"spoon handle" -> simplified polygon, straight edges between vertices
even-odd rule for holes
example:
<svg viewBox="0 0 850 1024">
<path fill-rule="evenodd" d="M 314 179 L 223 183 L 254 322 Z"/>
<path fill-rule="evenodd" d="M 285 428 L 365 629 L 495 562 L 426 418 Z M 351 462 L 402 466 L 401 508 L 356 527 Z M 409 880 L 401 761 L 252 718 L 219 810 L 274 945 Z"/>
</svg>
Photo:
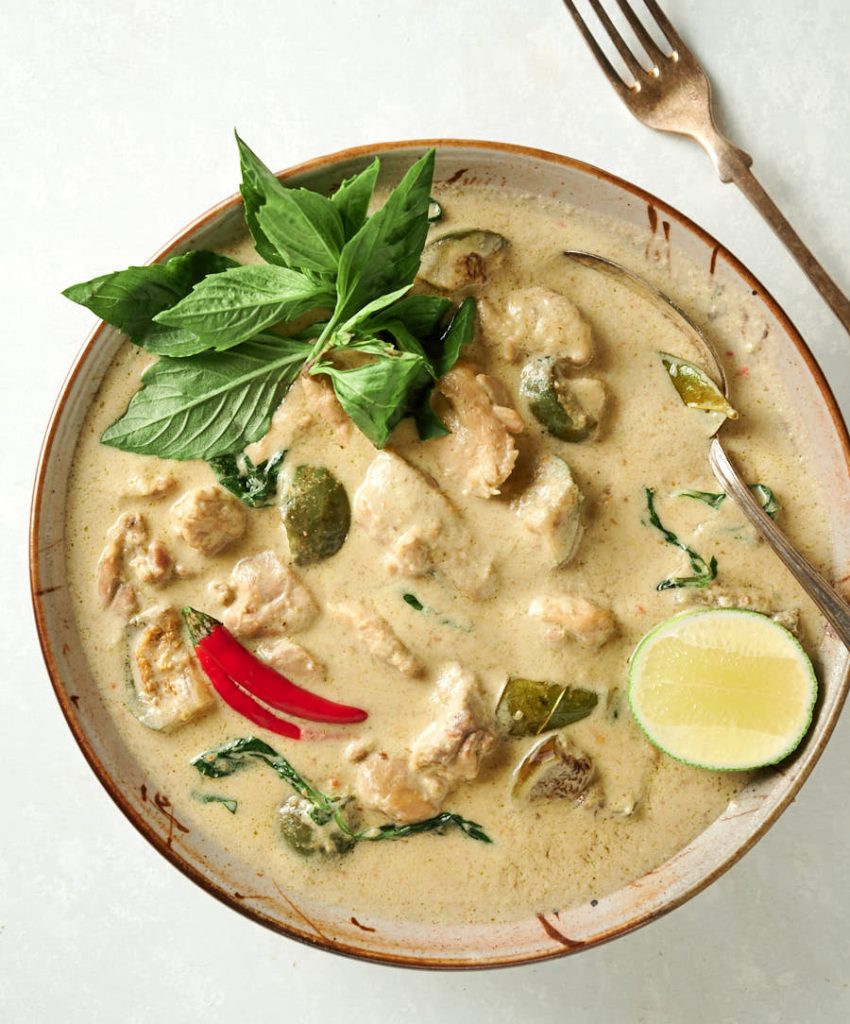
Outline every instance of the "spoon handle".
<svg viewBox="0 0 850 1024">
<path fill-rule="evenodd" d="M 845 646 L 850 650 L 850 606 L 802 554 L 792 546 L 786 537 L 759 505 L 733 465 L 718 439 L 714 438 L 711 442 L 709 450 L 709 461 L 715 476 L 723 488 L 731 497 L 786 566 L 820 610 Z"/>
</svg>

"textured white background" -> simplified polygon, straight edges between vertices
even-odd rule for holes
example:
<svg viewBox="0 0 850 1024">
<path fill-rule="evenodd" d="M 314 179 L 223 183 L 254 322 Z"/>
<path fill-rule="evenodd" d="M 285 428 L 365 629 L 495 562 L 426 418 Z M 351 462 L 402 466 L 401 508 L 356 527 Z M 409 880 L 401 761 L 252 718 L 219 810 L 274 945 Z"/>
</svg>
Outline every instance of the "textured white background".
<svg viewBox="0 0 850 1024">
<path fill-rule="evenodd" d="M 543 966 L 484 974 L 434 975 L 354 963 L 302 947 L 241 918 L 193 886 L 154 852 L 118 813 L 83 761 L 58 711 L 38 651 L 26 587 L 25 516 L 40 437 L 59 385 L 93 318 L 58 296 L 63 286 L 146 258 L 187 220 L 236 189 L 234 125 L 275 168 L 359 142 L 429 136 L 466 136 L 512 141 L 560 151 L 598 164 L 659 194 L 712 231 L 755 271 L 785 306 L 822 362 L 846 412 L 850 409 L 850 343 L 793 263 L 733 187 L 720 185 L 707 158 L 688 142 L 651 133 L 630 118 L 596 69 L 558 0 L 183 0 L 0 2 L 0 222 L 2 338 L 2 528 L 0 726 L 0 1020 L 11 1022 L 334 1020 L 657 1022 L 700 1024 L 845 1021 L 850 1018 L 850 773 L 848 716 L 798 800 L 754 851 L 703 895 L 647 929 L 603 948 Z M 846 289 L 850 287 L 847 241 L 850 231 L 850 105 L 846 81 L 850 23 L 846 1 L 666 0 L 667 11 L 713 75 L 728 132 L 753 154 L 759 176 Z"/>
</svg>

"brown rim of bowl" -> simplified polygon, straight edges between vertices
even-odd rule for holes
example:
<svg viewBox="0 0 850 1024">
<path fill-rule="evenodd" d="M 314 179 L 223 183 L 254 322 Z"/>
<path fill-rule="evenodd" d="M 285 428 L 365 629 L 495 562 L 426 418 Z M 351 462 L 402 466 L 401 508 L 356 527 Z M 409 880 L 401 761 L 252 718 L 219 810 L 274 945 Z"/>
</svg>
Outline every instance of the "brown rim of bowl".
<svg viewBox="0 0 850 1024">
<path fill-rule="evenodd" d="M 80 750 L 104 788 L 128 820 L 170 863 L 203 889 L 235 911 L 279 933 L 310 946 L 369 962 L 423 969 L 479 969 L 537 963 L 602 944 L 626 934 L 670 912 L 705 889 L 749 851 L 791 803 L 819 759 L 835 727 L 850 686 L 850 675 L 843 680 L 832 718 L 787 795 L 748 841 L 664 908 L 641 915 L 573 949 L 564 948 L 515 958 L 485 957 L 474 963 L 463 960 L 412 957 L 372 951 L 316 936 L 273 920 L 256 908 L 247 907 L 183 859 L 160 838 L 136 812 L 99 761 L 75 717 L 74 711 L 65 693 L 52 655 L 41 598 L 38 538 L 45 477 L 59 419 L 78 374 L 106 325 L 102 321 L 90 333 L 67 375 L 50 418 L 41 449 L 33 491 L 30 520 L 29 544 L 31 596 L 41 649 L 57 700 Z M 461 147 L 526 156 L 577 170 L 612 184 L 660 210 L 714 249 L 760 297 L 797 348 L 821 393 L 844 452 L 845 465 L 850 474 L 850 437 L 832 390 L 802 336 L 773 296 L 729 250 L 688 217 L 640 187 L 588 163 L 548 151 L 515 144 L 449 138 L 408 140 L 353 147 L 303 162 L 278 173 L 281 181 L 343 161 L 401 149 Z M 207 210 L 171 239 L 149 262 L 156 262 L 228 208 L 242 202 L 238 192 Z"/>
</svg>

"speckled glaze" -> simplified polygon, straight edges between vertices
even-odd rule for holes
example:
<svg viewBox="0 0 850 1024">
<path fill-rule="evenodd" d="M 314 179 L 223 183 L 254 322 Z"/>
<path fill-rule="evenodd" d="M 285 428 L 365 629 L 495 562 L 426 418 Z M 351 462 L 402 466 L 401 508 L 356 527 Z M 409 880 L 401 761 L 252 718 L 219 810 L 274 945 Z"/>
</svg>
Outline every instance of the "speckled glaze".
<svg viewBox="0 0 850 1024">
<path fill-rule="evenodd" d="M 821 692 L 814 727 L 792 760 L 758 775 L 715 823 L 665 864 L 596 904 L 507 924 L 426 927 L 388 920 L 361 921 L 300 898 L 297 905 L 284 890 L 246 864 L 228 858 L 211 840 L 176 819 L 167 794 L 146 790 L 143 775 L 102 706 L 81 649 L 66 587 L 63 542 L 65 495 L 69 467 L 84 414 L 123 338 L 102 323 L 86 342 L 65 383 L 47 432 L 35 483 L 30 540 L 32 595 L 41 644 L 59 704 L 87 760 L 115 802 L 145 837 L 182 872 L 236 910 L 290 937 L 340 953 L 386 963 L 433 968 L 474 968 L 531 962 L 585 949 L 624 934 L 678 906 L 713 881 L 756 842 L 796 795 L 827 743 L 847 693 L 850 656 L 827 631 L 814 655 L 820 667 Z M 737 260 L 691 221 L 652 196 L 595 168 L 561 156 L 509 145 L 449 140 L 428 140 L 363 147 L 324 157 L 282 173 L 281 178 L 324 191 L 361 168 L 376 153 L 381 155 L 385 180 L 392 182 L 429 144 L 438 146 L 437 178 L 511 187 L 547 196 L 653 231 L 731 289 L 759 294 L 780 359 L 789 401 L 817 443 L 816 476 L 830 487 L 835 529 L 829 575 L 841 581 L 850 577 L 850 440 L 826 381 L 798 332 L 767 292 Z M 242 215 L 240 198 L 232 197 L 199 218 L 159 252 L 155 261 L 195 247 L 212 248 L 233 234 Z"/>
</svg>

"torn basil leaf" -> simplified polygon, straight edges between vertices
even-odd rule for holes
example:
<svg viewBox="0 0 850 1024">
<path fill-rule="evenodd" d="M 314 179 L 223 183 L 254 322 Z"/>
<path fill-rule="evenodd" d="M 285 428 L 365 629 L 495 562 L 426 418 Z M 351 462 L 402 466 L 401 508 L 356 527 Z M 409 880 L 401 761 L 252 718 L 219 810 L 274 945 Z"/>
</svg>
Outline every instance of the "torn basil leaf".
<svg viewBox="0 0 850 1024">
<path fill-rule="evenodd" d="M 235 814 L 238 807 L 238 802 L 236 799 L 212 793 L 205 793 L 196 791 L 191 794 L 195 800 L 205 804 L 216 803 L 223 805 L 231 814 Z"/>
<path fill-rule="evenodd" d="M 709 562 L 682 541 L 676 534 L 665 527 L 658 516 L 654 506 L 654 490 L 645 486 L 644 491 L 647 504 L 649 524 L 661 532 L 667 542 L 683 551 L 688 557 L 694 576 L 682 577 L 671 576 L 660 582 L 655 588 L 659 591 L 680 588 L 703 588 L 713 581 L 717 574 L 717 559 L 713 555 Z"/>
<path fill-rule="evenodd" d="M 775 518 L 781 508 L 773 492 L 768 486 L 761 483 L 748 484 L 749 488 L 754 493 L 763 511 L 771 518 Z M 676 492 L 677 496 L 686 497 L 700 501 L 717 510 L 728 496 L 723 492 L 709 492 L 687 489 Z"/>
<path fill-rule="evenodd" d="M 286 452 L 281 450 L 256 466 L 245 453 L 221 455 L 208 461 L 220 484 L 251 508 L 258 508 L 274 504 L 276 498 L 278 478 Z"/>
<path fill-rule="evenodd" d="M 714 510 L 718 509 L 725 499 L 727 495 L 722 492 L 718 493 L 689 489 L 684 489 L 676 492 L 676 496 L 681 497 L 685 497 L 702 502 Z"/>
</svg>

